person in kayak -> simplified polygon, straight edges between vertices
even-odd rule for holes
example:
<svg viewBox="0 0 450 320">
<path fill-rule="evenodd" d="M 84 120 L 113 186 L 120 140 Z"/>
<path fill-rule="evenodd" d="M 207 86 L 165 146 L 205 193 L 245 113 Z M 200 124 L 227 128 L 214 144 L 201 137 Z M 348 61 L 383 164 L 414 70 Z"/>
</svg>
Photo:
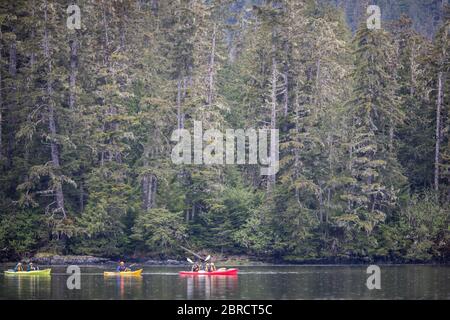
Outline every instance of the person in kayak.
<svg viewBox="0 0 450 320">
<path fill-rule="evenodd" d="M 16 266 L 14 267 L 14 271 L 17 272 L 24 271 L 23 266 L 21 262 L 18 262 Z"/>
<path fill-rule="evenodd" d="M 117 267 L 116 271 L 118 272 L 122 272 L 131 271 L 131 269 L 125 266 L 125 264 L 122 260 Z"/>
<path fill-rule="evenodd" d="M 23 266 L 21 262 L 18 262 L 14 268 L 15 273 L 16 272 L 20 271 L 24 271 L 24 270 Z"/>
<path fill-rule="evenodd" d="M 39 270 L 39 267 L 35 265 L 31 262 L 28 264 L 27 271 L 34 271 Z"/>
<path fill-rule="evenodd" d="M 200 267 L 197 262 L 195 262 L 192 267 L 192 272 L 198 272 L 200 269 Z"/>
<path fill-rule="evenodd" d="M 211 272 L 216 271 L 216 268 L 213 262 L 209 263 L 207 263 L 205 267 L 205 269 L 207 272 Z"/>
</svg>

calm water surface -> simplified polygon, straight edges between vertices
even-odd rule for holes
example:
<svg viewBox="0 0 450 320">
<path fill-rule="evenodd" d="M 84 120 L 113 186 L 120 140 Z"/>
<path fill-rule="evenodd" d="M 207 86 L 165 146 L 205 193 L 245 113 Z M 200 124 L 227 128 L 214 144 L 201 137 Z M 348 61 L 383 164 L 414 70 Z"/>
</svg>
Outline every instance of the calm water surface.
<svg viewBox="0 0 450 320">
<path fill-rule="evenodd" d="M 450 266 L 412 265 L 381 266 L 381 290 L 368 290 L 365 284 L 367 279 L 366 266 L 274 266 L 240 267 L 239 276 L 179 276 L 180 267 L 145 267 L 142 277 L 121 278 L 117 277 L 103 277 L 103 271 L 113 269 L 113 265 L 109 267 L 89 266 L 82 267 L 81 290 L 68 290 L 66 283 L 69 275 L 65 274 L 66 267 L 52 266 L 52 275 L 48 277 L 13 277 L 0 274 L 0 299 L 174 299 L 450 299 Z M 0 265 L 3 271 L 12 265 Z"/>
</svg>

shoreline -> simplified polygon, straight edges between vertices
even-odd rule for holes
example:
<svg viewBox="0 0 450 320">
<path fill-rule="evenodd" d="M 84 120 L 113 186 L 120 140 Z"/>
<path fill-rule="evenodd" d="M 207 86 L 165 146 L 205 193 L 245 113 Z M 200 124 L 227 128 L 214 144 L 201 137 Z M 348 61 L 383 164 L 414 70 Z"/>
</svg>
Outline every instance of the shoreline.
<svg viewBox="0 0 450 320">
<path fill-rule="evenodd" d="M 310 266 L 347 266 L 368 265 L 372 264 L 393 266 L 397 265 L 450 265 L 450 261 L 406 261 L 396 260 L 396 261 L 369 259 L 344 259 L 340 258 L 332 259 L 305 259 L 301 261 L 287 261 L 271 259 L 258 259 L 247 256 L 241 257 L 220 257 L 214 261 L 223 266 Z M 69 265 L 106 265 L 117 264 L 119 259 L 101 257 L 84 255 L 64 255 L 38 254 L 30 258 L 22 258 L 21 261 L 30 262 L 42 265 L 66 266 Z M 123 257 L 127 263 L 134 263 L 146 266 L 184 266 L 189 265 L 188 261 L 176 259 L 164 259 Z M 19 261 L 1 261 L 0 264 L 14 264 Z"/>
</svg>

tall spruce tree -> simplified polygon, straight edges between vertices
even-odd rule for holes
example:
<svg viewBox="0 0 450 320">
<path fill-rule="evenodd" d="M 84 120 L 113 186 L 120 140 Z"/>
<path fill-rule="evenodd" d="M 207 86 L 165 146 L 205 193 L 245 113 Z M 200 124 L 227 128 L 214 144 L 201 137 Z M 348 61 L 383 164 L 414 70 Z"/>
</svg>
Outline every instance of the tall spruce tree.
<svg viewBox="0 0 450 320">
<path fill-rule="evenodd" d="M 399 100 L 395 94 L 398 86 L 396 79 L 392 72 L 394 53 L 391 39 L 388 33 L 382 29 L 376 30 L 368 29 L 365 24 L 360 26 L 355 36 L 354 42 L 355 48 L 355 67 L 353 75 L 354 86 L 352 98 L 349 103 L 350 127 L 349 171 L 354 180 L 347 189 L 347 193 L 342 197 L 347 200 L 347 213 L 339 217 L 338 222 L 344 226 L 353 226 L 351 234 L 357 234 L 359 230 L 370 236 L 376 227 L 386 219 L 393 211 L 398 204 L 398 198 L 399 192 L 406 182 L 396 157 L 397 140 L 396 135 L 398 127 L 404 120 L 404 115 L 399 104 Z M 367 254 L 366 250 L 362 249 L 362 254 Z"/>
</svg>

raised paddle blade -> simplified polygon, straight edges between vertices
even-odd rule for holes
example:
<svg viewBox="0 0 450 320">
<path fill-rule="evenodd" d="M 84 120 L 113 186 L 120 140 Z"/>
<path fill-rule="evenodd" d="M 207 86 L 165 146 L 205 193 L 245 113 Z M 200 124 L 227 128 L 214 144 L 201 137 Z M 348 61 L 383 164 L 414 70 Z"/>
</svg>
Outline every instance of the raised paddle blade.
<svg viewBox="0 0 450 320">
<path fill-rule="evenodd" d="M 208 255 L 205 260 L 206 261 L 210 260 L 211 256 L 209 255 Z"/>
<path fill-rule="evenodd" d="M 194 262 L 189 258 L 187 258 L 187 261 L 192 264 L 194 264 Z"/>
<path fill-rule="evenodd" d="M 199 255 L 191 250 L 180 245 L 179 245 L 181 248 L 188 252 L 192 254 L 197 258 L 201 260 L 203 260 L 203 258 Z"/>
</svg>

